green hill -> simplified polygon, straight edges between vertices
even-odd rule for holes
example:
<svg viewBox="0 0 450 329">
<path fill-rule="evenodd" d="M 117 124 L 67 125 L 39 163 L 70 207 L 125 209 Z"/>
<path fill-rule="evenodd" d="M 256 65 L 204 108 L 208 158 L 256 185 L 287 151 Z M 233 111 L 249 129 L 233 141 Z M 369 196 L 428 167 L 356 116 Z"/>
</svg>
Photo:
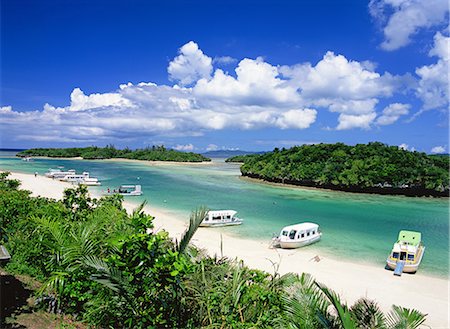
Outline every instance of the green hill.
<svg viewBox="0 0 450 329">
<path fill-rule="evenodd" d="M 429 195 L 436 196 L 449 196 L 449 157 L 443 156 L 430 156 L 420 152 L 412 152 L 377 142 L 366 144 L 359 144 L 351 146 L 340 143 L 296 146 L 289 149 L 281 149 L 275 148 L 274 151 L 259 155 L 246 156 L 235 160 L 243 161 L 241 172 L 243 176 L 260 179 L 272 182 L 332 189 L 354 192 L 390 194 L 399 194 L 415 196 Z"/>
<path fill-rule="evenodd" d="M 38 148 L 25 150 L 17 154 L 17 156 L 35 156 L 58 157 L 66 158 L 77 157 L 81 157 L 84 159 L 101 159 L 120 158 L 140 160 L 155 161 L 193 162 L 212 161 L 208 158 L 199 154 L 191 152 L 182 152 L 171 149 L 167 149 L 163 146 L 154 146 L 142 149 L 131 150 L 127 148 L 120 150 L 111 145 L 110 145 L 103 148 L 94 146 L 81 148 Z"/>
</svg>

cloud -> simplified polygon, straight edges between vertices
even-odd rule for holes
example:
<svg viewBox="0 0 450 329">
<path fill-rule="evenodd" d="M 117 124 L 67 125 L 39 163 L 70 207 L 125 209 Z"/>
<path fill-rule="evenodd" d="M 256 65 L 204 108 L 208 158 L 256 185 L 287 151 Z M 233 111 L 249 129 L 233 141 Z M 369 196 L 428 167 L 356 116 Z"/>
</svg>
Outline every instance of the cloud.
<svg viewBox="0 0 450 329">
<path fill-rule="evenodd" d="M 206 147 L 206 151 L 215 151 L 219 149 L 220 148 L 216 145 L 214 144 L 210 144 Z"/>
<path fill-rule="evenodd" d="M 379 125 L 390 125 L 397 121 L 402 115 L 407 115 L 411 106 L 409 104 L 395 103 L 394 103 L 389 105 L 383 110 L 382 115 L 377 118 L 376 123 Z"/>
<path fill-rule="evenodd" d="M 191 41 L 183 45 L 179 50 L 179 55 L 176 57 L 169 63 L 168 70 L 170 80 L 178 83 L 183 86 L 189 85 L 201 78 L 209 78 L 213 69 L 211 58 L 205 55 L 195 42 Z"/>
<path fill-rule="evenodd" d="M 291 105 L 296 104 L 299 100 L 299 96 L 295 88 L 291 87 L 283 80 L 279 76 L 278 68 L 269 64 L 264 62 L 262 58 L 252 59 L 245 58 L 241 60 L 235 70 L 236 78 L 219 69 L 215 71 L 214 75 L 210 80 L 206 79 L 200 79 L 193 89 L 194 95 L 211 100 L 215 100 L 233 105 L 255 105 L 259 106 L 276 105 Z"/>
<path fill-rule="evenodd" d="M 408 150 L 409 146 L 408 144 L 404 143 L 403 143 L 399 145 L 398 148 L 404 150 Z"/>
<path fill-rule="evenodd" d="M 180 151 L 185 151 L 190 152 L 194 150 L 195 149 L 193 144 L 179 145 L 179 144 L 173 147 L 173 149 Z"/>
<path fill-rule="evenodd" d="M 214 64 L 221 66 L 219 65 L 230 65 L 236 63 L 238 60 L 235 58 L 228 56 L 217 56 L 219 57 L 214 57 L 213 61 L 213 65 Z"/>
<path fill-rule="evenodd" d="M 431 153 L 437 154 L 441 154 L 446 152 L 446 148 L 443 146 L 436 146 L 431 149 Z"/>
<path fill-rule="evenodd" d="M 398 49 L 410 43 L 412 36 L 422 29 L 438 26 L 445 24 L 448 18 L 449 6 L 447 0 L 371 0 L 369 4 L 369 11 L 374 19 L 384 26 L 383 30 L 385 39 L 380 46 L 385 50 L 390 51 Z"/>
<path fill-rule="evenodd" d="M 416 69 L 416 73 L 420 78 L 416 92 L 417 97 L 422 100 L 423 104 L 422 110 L 441 109 L 448 109 L 449 105 L 449 56 L 450 38 L 441 34 L 440 32 L 437 32 L 434 37 L 434 47 L 429 51 L 429 56 L 434 57 L 432 56 L 438 57 L 438 61 L 434 64 L 426 65 Z"/>
<path fill-rule="evenodd" d="M 388 98 L 408 83 L 409 77 L 378 73 L 370 62 L 353 61 L 329 51 L 314 65 L 310 63 L 300 63 L 289 66 L 275 66 L 265 61 L 260 57 L 255 59 L 243 58 L 236 66 L 234 76 L 218 68 L 213 70 L 211 58 L 205 55 L 192 40 L 180 48 L 179 55 L 170 62 L 168 70 L 171 79 L 178 82 L 172 86 L 147 82 L 121 84 L 117 90 L 102 94 L 96 93 L 86 94 L 79 88 L 74 88 L 70 96 L 70 104 L 64 107 L 57 107 L 47 104 L 39 110 L 25 112 L 14 110 L 10 105 L 0 108 L 0 130 L 10 132 L 11 138 L 33 141 L 78 141 L 82 143 L 121 141 L 132 141 L 143 138 L 150 140 L 202 135 L 211 130 L 235 129 L 244 130 L 269 128 L 301 130 L 311 127 L 318 119 L 322 111 L 338 113 L 337 130 L 354 129 L 370 129 L 377 116 L 377 105 L 382 98 Z M 393 107 L 385 110 L 377 120 L 379 124 L 397 120 L 404 111 Z M 431 52 L 441 54 L 441 45 Z"/>
<path fill-rule="evenodd" d="M 340 114 L 338 119 L 339 123 L 336 129 L 339 130 L 345 130 L 355 128 L 369 129 L 372 122 L 375 119 L 376 115 L 375 113 L 370 113 L 368 114 L 358 115 Z"/>
<path fill-rule="evenodd" d="M 275 121 L 276 126 L 282 129 L 303 129 L 308 128 L 311 124 L 315 122 L 317 114 L 317 111 L 313 109 L 300 109 L 298 110 L 290 110 L 280 115 Z"/>
</svg>

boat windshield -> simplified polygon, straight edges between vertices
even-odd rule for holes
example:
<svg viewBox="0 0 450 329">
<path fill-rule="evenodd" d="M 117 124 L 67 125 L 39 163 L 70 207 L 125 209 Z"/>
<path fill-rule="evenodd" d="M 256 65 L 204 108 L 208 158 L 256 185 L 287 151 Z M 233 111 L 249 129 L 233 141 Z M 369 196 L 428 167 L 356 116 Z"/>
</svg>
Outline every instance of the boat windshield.
<svg viewBox="0 0 450 329">
<path fill-rule="evenodd" d="M 289 238 L 292 239 L 296 238 L 295 237 L 295 235 L 297 231 L 295 230 L 291 230 L 289 234 Z"/>
<path fill-rule="evenodd" d="M 399 253 L 397 252 L 393 252 L 392 257 L 392 258 L 397 259 L 399 258 Z"/>
</svg>

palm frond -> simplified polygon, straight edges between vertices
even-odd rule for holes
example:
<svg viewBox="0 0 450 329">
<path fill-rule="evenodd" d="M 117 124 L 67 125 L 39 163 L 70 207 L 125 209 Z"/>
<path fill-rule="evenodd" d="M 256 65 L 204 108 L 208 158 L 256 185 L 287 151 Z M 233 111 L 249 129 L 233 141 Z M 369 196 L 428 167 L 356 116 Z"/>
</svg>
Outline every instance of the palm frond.
<svg viewBox="0 0 450 329">
<path fill-rule="evenodd" d="M 427 314 L 424 314 L 414 309 L 409 309 L 394 305 L 393 304 L 393 309 L 389 312 L 387 316 L 386 321 L 388 328 L 395 329 L 414 329 L 418 328 L 425 322 Z"/>
<path fill-rule="evenodd" d="M 191 212 L 190 219 L 189 227 L 188 228 L 183 234 L 181 238 L 179 243 L 176 245 L 176 249 L 179 253 L 183 253 L 185 252 L 188 245 L 199 226 L 205 217 L 208 211 L 209 210 L 205 207 L 203 206 L 198 208 Z"/>
<path fill-rule="evenodd" d="M 336 310 L 341 324 L 344 329 L 356 329 L 357 325 L 352 317 L 352 315 L 347 306 L 340 301 L 340 299 L 336 293 L 322 285 L 317 282 L 314 282 L 317 286 L 329 300 Z"/>
<path fill-rule="evenodd" d="M 366 298 L 361 298 L 355 302 L 350 309 L 357 323 L 359 328 L 376 329 L 382 329 L 386 328 L 385 323 L 385 317 L 383 313 L 376 302 L 370 300 Z"/>
</svg>

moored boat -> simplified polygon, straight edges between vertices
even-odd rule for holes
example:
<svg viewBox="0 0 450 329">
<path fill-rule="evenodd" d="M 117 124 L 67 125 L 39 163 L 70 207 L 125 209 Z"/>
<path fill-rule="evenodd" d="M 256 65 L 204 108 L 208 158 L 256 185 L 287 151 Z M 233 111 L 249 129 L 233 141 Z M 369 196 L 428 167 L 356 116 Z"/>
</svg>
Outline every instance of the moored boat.
<svg viewBox="0 0 450 329">
<path fill-rule="evenodd" d="M 394 270 L 394 275 L 400 275 L 404 272 L 409 273 L 415 273 L 417 270 L 422 260 L 425 248 L 422 243 L 420 232 L 403 230 L 399 232 L 397 241 L 394 245 L 392 250 L 387 259 L 387 268 Z"/>
<path fill-rule="evenodd" d="M 68 175 L 72 175 L 76 174 L 76 171 L 72 169 L 65 171 L 62 170 L 58 168 L 59 169 L 49 169 L 49 171 L 43 175 L 50 178 L 59 179 L 63 178 Z"/>
<path fill-rule="evenodd" d="M 200 225 L 202 227 L 213 227 L 227 226 L 240 225 L 244 221 L 236 216 L 237 212 L 233 210 L 217 210 L 215 211 L 208 211 L 208 212 L 203 220 Z"/>
<path fill-rule="evenodd" d="M 60 178 L 61 181 L 65 181 L 76 184 L 80 184 L 92 186 L 96 186 L 101 185 L 101 184 L 96 177 L 90 177 L 90 176 L 89 172 L 84 172 L 81 174 L 77 174 L 75 173 L 67 175 L 62 178 Z"/>
<path fill-rule="evenodd" d="M 301 223 L 287 226 L 282 229 L 280 233 L 277 237 L 273 238 L 273 247 L 279 247 L 285 249 L 292 249 L 301 247 L 317 242 L 321 239 L 322 234 L 320 231 L 318 224 L 307 222 L 303 222 L 305 223 Z"/>
<path fill-rule="evenodd" d="M 106 194 L 109 195 L 117 194 L 125 196 L 139 196 L 143 194 L 142 190 L 141 185 L 122 185 L 116 189 L 112 189 L 108 188 Z"/>
</svg>

